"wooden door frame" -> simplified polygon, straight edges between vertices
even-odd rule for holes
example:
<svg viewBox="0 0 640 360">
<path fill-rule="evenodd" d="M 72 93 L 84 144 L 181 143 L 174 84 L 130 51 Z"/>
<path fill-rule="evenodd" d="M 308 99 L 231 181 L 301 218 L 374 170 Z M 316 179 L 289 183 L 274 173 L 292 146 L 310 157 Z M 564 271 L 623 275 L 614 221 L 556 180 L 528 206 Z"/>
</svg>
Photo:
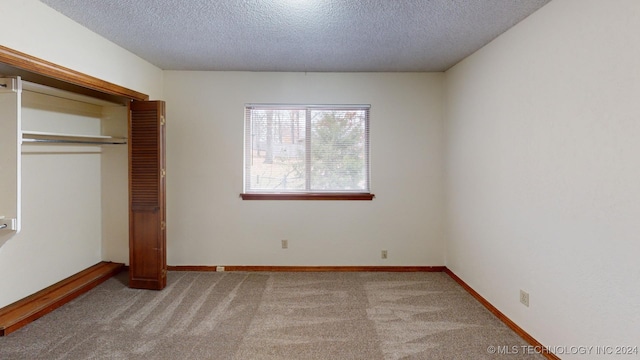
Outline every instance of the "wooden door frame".
<svg viewBox="0 0 640 360">
<path fill-rule="evenodd" d="M 124 102 L 133 100 L 142 101 L 149 100 L 149 96 L 145 94 L 100 79 L 24 53 L 0 45 L 0 74 L 21 76 L 25 80 L 95 97 L 113 101 Z"/>
</svg>

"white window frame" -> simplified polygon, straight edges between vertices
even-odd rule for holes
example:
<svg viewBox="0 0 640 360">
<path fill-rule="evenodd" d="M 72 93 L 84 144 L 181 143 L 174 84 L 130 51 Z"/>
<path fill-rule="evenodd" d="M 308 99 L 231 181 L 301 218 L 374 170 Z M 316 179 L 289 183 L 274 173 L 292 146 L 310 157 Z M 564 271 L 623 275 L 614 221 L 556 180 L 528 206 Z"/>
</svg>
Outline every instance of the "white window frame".
<svg viewBox="0 0 640 360">
<path fill-rule="evenodd" d="M 245 104 L 244 158 L 243 177 L 243 192 L 240 196 L 245 200 L 372 200 L 374 196 L 371 192 L 370 149 L 370 105 L 351 104 L 345 105 L 292 104 Z M 270 110 L 298 110 L 305 111 L 305 145 L 306 151 L 305 168 L 309 168 L 311 162 L 310 157 L 311 120 L 309 114 L 315 110 L 331 110 L 342 111 L 346 110 L 365 111 L 365 125 L 364 132 L 365 140 L 364 179 L 365 183 L 363 189 L 314 190 L 310 188 L 310 171 L 306 170 L 305 189 L 279 191 L 275 190 L 249 189 L 250 173 L 250 158 L 253 154 L 252 127 L 251 110 Z"/>
</svg>

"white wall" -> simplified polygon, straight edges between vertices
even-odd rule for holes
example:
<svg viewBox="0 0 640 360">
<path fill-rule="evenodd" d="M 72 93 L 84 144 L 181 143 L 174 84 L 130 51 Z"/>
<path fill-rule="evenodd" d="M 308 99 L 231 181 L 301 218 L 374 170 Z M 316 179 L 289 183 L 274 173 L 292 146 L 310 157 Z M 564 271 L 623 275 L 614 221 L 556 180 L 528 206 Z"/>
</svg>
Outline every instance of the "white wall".
<svg viewBox="0 0 640 360">
<path fill-rule="evenodd" d="M 1 0 L 0 5 L 3 26 L 0 32 L 0 45 L 7 47 L 128 88 L 150 95 L 150 99 L 162 99 L 162 70 L 98 35 L 36 0 Z"/>
<path fill-rule="evenodd" d="M 640 325 L 640 260 L 640 185 L 640 61 L 640 3 L 636 0 L 555 0 L 446 73 L 445 148 L 446 170 L 447 266 L 509 317 L 546 346 L 639 346 Z M 519 304 L 519 288 L 530 292 L 530 308 Z M 596 358 L 582 355 L 575 358 Z"/>
<path fill-rule="evenodd" d="M 102 260 L 128 262 L 128 237 L 126 215 L 127 204 L 126 183 L 127 179 L 126 150 L 124 160 L 112 174 L 120 185 L 114 185 L 110 179 L 106 185 L 124 189 L 113 206 L 121 209 L 125 216 L 107 217 L 107 221 L 115 221 L 124 231 L 118 231 L 113 238 L 108 230 L 116 227 L 102 223 L 103 194 L 105 171 L 114 171 L 112 166 L 104 166 L 100 148 L 95 148 L 63 154 L 57 153 L 23 154 L 22 185 L 22 232 L 0 245 L 0 307 L 16 301 Z M 154 66 L 97 35 L 35 0 L 1 0 L 0 6 L 3 22 L 0 34 L 0 45 L 5 46 L 149 95 L 153 98 L 162 98 L 162 71 Z M 26 117 L 40 116 L 32 111 L 26 111 Z"/>
<path fill-rule="evenodd" d="M 442 74 L 373 74 L 210 72 L 166 71 L 164 92 L 167 102 L 167 171 L 168 265 L 444 265 L 444 248 L 442 233 Z M 373 201 L 244 201 L 240 199 L 243 180 L 243 122 L 245 103 L 268 103 L 371 104 L 371 164 Z M 289 250 L 280 249 L 280 239 L 289 239 Z M 381 249 L 389 250 L 389 259 L 380 260 Z"/>
</svg>

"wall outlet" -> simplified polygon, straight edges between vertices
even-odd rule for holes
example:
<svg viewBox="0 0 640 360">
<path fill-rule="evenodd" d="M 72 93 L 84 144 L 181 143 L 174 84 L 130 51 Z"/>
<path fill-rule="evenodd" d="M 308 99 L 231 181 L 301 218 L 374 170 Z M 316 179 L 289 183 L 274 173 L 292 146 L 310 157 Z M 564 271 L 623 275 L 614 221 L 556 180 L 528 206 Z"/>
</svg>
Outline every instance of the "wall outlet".
<svg viewBox="0 0 640 360">
<path fill-rule="evenodd" d="M 288 249 L 288 240 L 281 240 L 281 245 L 282 249 Z"/>
<path fill-rule="evenodd" d="M 216 266 L 216 272 L 223 272 L 225 271 L 225 267 L 223 266 Z"/>
<path fill-rule="evenodd" d="M 381 253 L 381 259 L 387 259 L 388 255 L 387 250 L 382 250 Z"/>
<path fill-rule="evenodd" d="M 522 290 L 520 290 L 520 302 L 527 307 L 529 307 L 529 293 L 526 292 Z"/>
</svg>

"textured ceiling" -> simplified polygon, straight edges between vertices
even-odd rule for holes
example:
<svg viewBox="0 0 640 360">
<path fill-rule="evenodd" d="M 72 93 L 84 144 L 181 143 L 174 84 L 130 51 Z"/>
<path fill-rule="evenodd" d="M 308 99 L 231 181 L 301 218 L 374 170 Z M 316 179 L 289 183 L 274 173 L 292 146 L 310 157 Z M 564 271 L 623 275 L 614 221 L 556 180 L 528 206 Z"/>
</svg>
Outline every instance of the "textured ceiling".
<svg viewBox="0 0 640 360">
<path fill-rule="evenodd" d="M 326 71 L 444 71 L 477 50 L 551 0 L 187 0 L 40 0 L 45 4 L 126 49 L 165 70 Z"/>
</svg>

